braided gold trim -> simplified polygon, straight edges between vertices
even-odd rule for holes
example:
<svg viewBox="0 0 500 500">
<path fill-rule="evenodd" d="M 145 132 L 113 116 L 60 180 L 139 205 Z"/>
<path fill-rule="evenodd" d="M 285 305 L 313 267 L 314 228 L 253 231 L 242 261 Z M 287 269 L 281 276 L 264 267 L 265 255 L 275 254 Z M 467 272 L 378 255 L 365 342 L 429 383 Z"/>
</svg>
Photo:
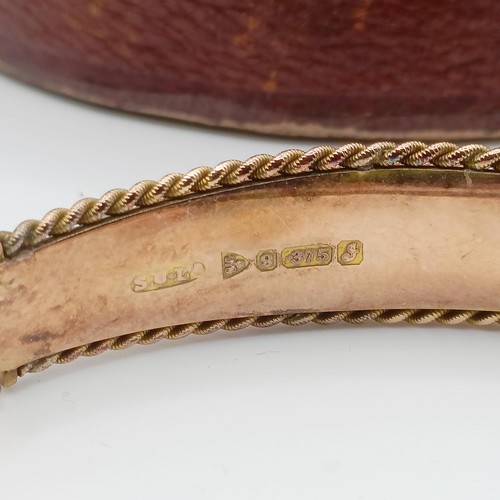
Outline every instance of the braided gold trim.
<svg viewBox="0 0 500 500">
<path fill-rule="evenodd" d="M 179 199 L 186 196 L 212 192 L 218 189 L 232 187 L 259 181 L 276 179 L 316 172 L 329 172 L 343 170 L 403 167 L 468 169 L 479 171 L 497 172 L 500 166 L 500 148 L 491 149 L 483 145 L 475 144 L 460 146 L 445 142 L 428 145 L 413 141 L 397 145 L 391 142 L 378 142 L 367 146 L 357 143 L 347 144 L 338 148 L 327 146 L 316 147 L 306 152 L 297 149 L 287 150 L 275 156 L 264 154 L 254 156 L 243 162 L 235 160 L 225 161 L 214 168 L 204 167 L 196 168 L 185 174 L 173 173 L 156 182 L 147 180 L 137 183 L 128 190 L 114 189 L 104 194 L 100 199 L 88 198 L 80 200 L 69 209 L 60 208 L 50 211 L 40 220 L 28 220 L 20 223 L 13 232 L 0 232 L 0 260 L 15 257 L 18 252 L 35 247 L 58 237 L 68 235 L 82 227 L 127 214 L 137 209 L 151 207 L 169 200 Z"/>
<path fill-rule="evenodd" d="M 263 154 L 252 157 L 245 161 L 232 160 L 221 163 L 214 168 L 201 167 L 184 174 L 170 174 L 157 181 L 141 181 L 128 190 L 116 189 L 108 192 L 99 199 L 89 198 L 80 200 L 69 209 L 60 208 L 50 211 L 40 220 L 30 220 L 20 223 L 13 232 L 0 232 L 0 260 L 14 258 L 21 250 L 31 249 L 57 238 L 70 235 L 83 227 L 91 227 L 98 223 L 125 215 L 142 208 L 150 208 L 170 200 L 213 192 L 219 189 L 296 176 L 302 174 L 361 169 L 365 170 L 381 168 L 408 167 L 436 169 L 469 169 L 477 171 L 500 172 L 500 148 L 493 149 L 477 144 L 461 146 L 445 142 L 428 145 L 414 141 L 397 145 L 391 142 L 381 142 L 368 145 L 353 143 L 338 147 L 320 146 L 306 152 L 297 149 L 287 150 L 275 156 Z M 17 376 L 41 371 L 54 364 L 63 364 L 82 356 L 93 356 L 108 350 L 118 350 L 137 344 L 150 344 L 163 339 L 178 339 L 190 334 L 204 335 L 219 330 L 236 331 L 248 326 L 267 327 L 282 323 L 288 325 L 300 325 L 310 322 L 326 325 L 341 321 L 358 324 L 368 321 L 383 323 L 394 323 L 404 321 L 411 324 L 422 324 L 434 321 L 443 324 L 456 324 L 464 322 L 479 326 L 500 323 L 500 312 L 461 310 L 427 310 L 405 309 L 401 310 L 383 310 L 331 312 L 307 312 L 277 315 L 234 318 L 171 326 L 123 335 L 69 349 L 26 364 L 17 369 Z"/>
<path fill-rule="evenodd" d="M 49 356 L 40 359 L 17 368 L 17 375 L 22 376 L 28 373 L 35 373 L 40 372 L 55 364 L 64 364 L 83 356 L 88 357 L 97 355 L 109 350 L 120 350 L 137 344 L 142 345 L 149 345 L 164 339 L 180 339 L 190 334 L 205 335 L 219 330 L 236 331 L 251 326 L 262 328 L 276 325 L 280 323 L 291 326 L 297 326 L 312 322 L 321 325 L 329 325 L 342 321 L 353 324 L 359 324 L 369 321 L 374 321 L 384 324 L 390 324 L 404 321 L 411 324 L 418 325 L 429 323 L 434 321 L 447 325 L 454 325 L 466 322 L 473 325 L 480 326 L 489 325 L 500 322 L 500 312 L 494 312 L 463 310 L 419 310 L 415 309 L 397 310 L 379 310 L 332 312 L 310 312 L 276 315 L 244 317 L 178 325 L 124 335 L 84 345 Z"/>
</svg>

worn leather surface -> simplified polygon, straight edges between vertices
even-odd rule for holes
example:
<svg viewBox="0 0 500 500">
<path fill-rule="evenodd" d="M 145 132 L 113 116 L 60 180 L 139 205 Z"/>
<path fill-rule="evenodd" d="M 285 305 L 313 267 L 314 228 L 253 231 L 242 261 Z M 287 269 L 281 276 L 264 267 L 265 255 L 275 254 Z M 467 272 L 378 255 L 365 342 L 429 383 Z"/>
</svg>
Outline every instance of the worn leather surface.
<svg viewBox="0 0 500 500">
<path fill-rule="evenodd" d="M 441 137 L 464 138 L 500 135 L 500 3 L 490 0 L 417 0 L 409 2 L 394 0 L 333 0 L 313 2 L 305 0 L 41 0 L 0 0 L 0 60 L 4 69 L 24 79 L 53 90 L 126 109 L 189 119 L 199 122 L 296 135 L 382 137 Z"/>
</svg>

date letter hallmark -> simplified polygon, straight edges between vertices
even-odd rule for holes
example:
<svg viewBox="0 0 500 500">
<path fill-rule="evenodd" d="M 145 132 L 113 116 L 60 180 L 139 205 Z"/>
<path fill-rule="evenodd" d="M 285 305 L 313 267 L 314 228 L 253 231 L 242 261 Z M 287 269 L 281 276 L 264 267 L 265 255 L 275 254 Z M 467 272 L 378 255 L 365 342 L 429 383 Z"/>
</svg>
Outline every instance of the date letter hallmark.
<svg viewBox="0 0 500 500">
<path fill-rule="evenodd" d="M 140 276 L 135 277 L 130 284 L 132 291 L 136 293 L 148 292 L 173 287 L 189 283 L 197 279 L 205 270 L 205 265 L 200 262 L 194 262 L 190 263 L 182 263 L 157 272 L 153 272 Z"/>
<path fill-rule="evenodd" d="M 363 245 L 361 241 L 355 240 L 350 241 L 343 241 L 339 243 L 338 248 L 338 259 L 339 263 L 343 266 L 355 265 L 359 265 L 363 260 Z"/>
</svg>

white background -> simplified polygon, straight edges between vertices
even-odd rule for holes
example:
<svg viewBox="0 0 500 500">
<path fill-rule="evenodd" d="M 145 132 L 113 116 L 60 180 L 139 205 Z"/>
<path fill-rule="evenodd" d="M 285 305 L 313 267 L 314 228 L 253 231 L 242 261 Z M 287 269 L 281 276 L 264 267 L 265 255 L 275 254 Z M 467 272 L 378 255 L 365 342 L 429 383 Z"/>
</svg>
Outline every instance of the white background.
<svg viewBox="0 0 500 500">
<path fill-rule="evenodd" d="M 54 499 L 279 499 L 500 499 L 500 332 L 493 328 L 427 326 L 423 327 L 365 325 L 353 327 L 344 324 L 333 327 L 310 326 L 212 334 L 113 352 L 27 376 L 0 395 L 0 497 L 7 499 L 47 498 Z M 110 188 L 127 187 L 142 179 L 159 179 L 162 175 L 232 158 L 244 159 L 259 152 L 277 153 L 289 147 L 309 147 L 316 143 L 247 135 L 122 114 L 69 101 L 0 77 L 0 229 L 11 230 L 23 219 L 40 217 L 55 206 L 69 206 L 83 196 L 99 196 Z"/>
</svg>

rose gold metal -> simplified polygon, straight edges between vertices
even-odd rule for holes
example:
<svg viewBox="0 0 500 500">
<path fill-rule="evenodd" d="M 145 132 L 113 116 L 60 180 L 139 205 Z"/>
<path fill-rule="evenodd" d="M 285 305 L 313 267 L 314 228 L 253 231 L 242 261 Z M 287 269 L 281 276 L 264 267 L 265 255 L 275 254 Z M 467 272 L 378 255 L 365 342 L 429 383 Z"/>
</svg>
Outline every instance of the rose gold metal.
<svg viewBox="0 0 500 500">
<path fill-rule="evenodd" d="M 296 170 L 308 158 L 316 158 L 316 166 L 269 179 L 250 179 L 240 164 L 237 176 L 247 175 L 245 182 L 172 197 L 135 207 L 88 224 L 80 223 L 57 235 L 57 224 L 68 223 L 68 210 L 22 226 L 16 233 L 2 233 L 4 258 L 0 262 L 0 385 L 12 385 L 18 376 L 87 355 L 167 338 L 179 338 L 191 332 L 202 334 L 218 329 L 238 329 L 248 325 L 267 326 L 281 322 L 297 325 L 309 321 L 326 324 L 342 319 L 355 323 L 370 319 L 385 322 L 406 321 L 420 323 L 435 319 L 448 324 L 467 320 L 477 325 L 500 321 L 500 230 L 500 176 L 491 162 L 485 170 L 472 170 L 463 166 L 441 168 L 422 160 L 422 166 L 387 166 L 393 147 L 375 162 L 364 162 L 358 150 L 357 167 L 318 168 L 336 152 L 321 155 L 301 152 L 294 160 Z M 44 238 L 37 240 L 29 232 L 49 227 Z M 198 187 L 208 170 L 193 174 Z M 120 197 L 122 205 L 130 198 L 132 190 Z M 94 213 L 106 203 L 92 205 Z M 176 177 L 177 189 L 185 181 Z"/>
</svg>

